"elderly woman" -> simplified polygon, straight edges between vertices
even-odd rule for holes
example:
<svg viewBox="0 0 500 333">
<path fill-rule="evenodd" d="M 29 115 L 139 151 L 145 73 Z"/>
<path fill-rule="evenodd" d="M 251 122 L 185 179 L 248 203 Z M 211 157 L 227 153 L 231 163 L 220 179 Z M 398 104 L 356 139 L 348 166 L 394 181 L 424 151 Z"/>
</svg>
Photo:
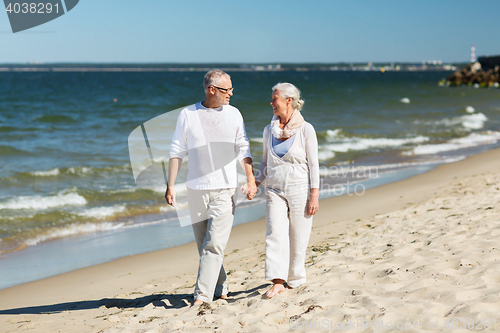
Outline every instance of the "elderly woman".
<svg viewBox="0 0 500 333">
<path fill-rule="evenodd" d="M 300 111 L 305 102 L 300 97 L 300 91 L 291 83 L 279 83 L 273 87 L 272 99 L 271 104 L 274 115 L 270 124 L 265 127 L 263 135 L 263 159 L 256 177 L 257 187 L 265 178 L 266 194 L 266 223 L 267 227 L 266 240 L 265 278 L 275 283 L 265 294 L 270 299 L 288 288 L 295 288 L 306 281 L 305 266 L 305 254 L 309 239 L 312 226 L 312 217 L 318 211 L 319 183 L 319 169 L 317 139 L 315 131 L 312 125 L 304 120 Z"/>
</svg>

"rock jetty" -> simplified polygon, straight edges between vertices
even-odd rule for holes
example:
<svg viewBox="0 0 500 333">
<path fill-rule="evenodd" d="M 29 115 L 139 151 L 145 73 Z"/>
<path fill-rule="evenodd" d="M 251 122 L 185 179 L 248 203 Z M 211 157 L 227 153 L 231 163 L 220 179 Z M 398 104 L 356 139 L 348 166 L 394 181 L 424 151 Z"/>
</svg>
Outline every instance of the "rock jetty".
<svg viewBox="0 0 500 333">
<path fill-rule="evenodd" d="M 478 87 L 499 87 L 500 81 L 500 56 L 496 56 L 494 57 L 480 57 L 477 62 L 469 64 L 450 75 L 447 79 L 440 82 L 441 85 L 457 86 L 466 85 L 472 85 Z"/>
</svg>

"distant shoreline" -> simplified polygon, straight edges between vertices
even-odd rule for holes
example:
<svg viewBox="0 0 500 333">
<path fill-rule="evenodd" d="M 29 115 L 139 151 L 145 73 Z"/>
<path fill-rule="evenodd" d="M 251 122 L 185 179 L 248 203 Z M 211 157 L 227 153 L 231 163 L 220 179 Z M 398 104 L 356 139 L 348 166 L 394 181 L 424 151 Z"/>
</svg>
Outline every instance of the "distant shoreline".
<svg viewBox="0 0 500 333">
<path fill-rule="evenodd" d="M 399 63 L 395 62 L 385 63 L 343 63 L 321 64 L 303 64 L 299 63 L 293 64 L 269 63 L 263 64 L 170 64 L 166 63 L 148 64 L 133 63 L 127 64 L 105 63 L 42 63 L 35 62 L 26 64 L 0 64 L 0 72 L 205 72 L 213 68 L 220 68 L 229 72 L 267 72 L 271 71 L 275 72 L 288 71 L 375 71 L 379 72 L 398 71 L 404 72 L 411 71 L 453 71 L 465 65 L 460 63 L 425 62 L 419 63 Z"/>
</svg>

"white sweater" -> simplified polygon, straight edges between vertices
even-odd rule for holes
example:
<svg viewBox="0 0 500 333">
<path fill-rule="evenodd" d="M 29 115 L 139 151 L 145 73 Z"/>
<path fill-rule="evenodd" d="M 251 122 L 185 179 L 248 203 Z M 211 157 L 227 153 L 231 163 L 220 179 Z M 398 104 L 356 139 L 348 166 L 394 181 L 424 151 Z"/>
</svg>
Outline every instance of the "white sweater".
<svg viewBox="0 0 500 333">
<path fill-rule="evenodd" d="M 229 105 L 224 105 L 217 109 L 205 108 L 200 102 L 182 109 L 178 117 L 175 131 L 172 141 L 170 153 L 170 158 L 184 158 L 185 154 L 189 155 L 186 187 L 196 190 L 208 190 L 226 188 L 235 188 L 239 185 L 237 179 L 236 158 L 242 160 L 247 157 L 251 157 L 249 141 L 246 136 L 243 119 L 238 109 Z"/>
<path fill-rule="evenodd" d="M 271 125 L 266 126 L 263 135 L 263 158 L 255 178 L 260 184 L 265 178 L 267 187 L 281 188 L 284 189 L 287 185 L 308 182 L 311 188 L 319 188 L 320 183 L 318 153 L 318 146 L 316 134 L 313 126 L 309 122 L 305 122 L 296 133 L 296 136 L 290 150 L 280 158 L 274 151 L 272 145 L 272 140 Z"/>
</svg>

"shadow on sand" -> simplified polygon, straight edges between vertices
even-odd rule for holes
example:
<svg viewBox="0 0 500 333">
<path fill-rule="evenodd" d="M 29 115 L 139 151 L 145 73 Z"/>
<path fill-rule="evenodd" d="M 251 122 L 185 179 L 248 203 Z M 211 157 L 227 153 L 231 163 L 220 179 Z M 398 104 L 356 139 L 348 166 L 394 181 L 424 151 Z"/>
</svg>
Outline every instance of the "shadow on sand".
<svg viewBox="0 0 500 333">
<path fill-rule="evenodd" d="M 36 314 L 44 314 L 57 313 L 67 311 L 75 311 L 82 310 L 97 309 L 103 306 L 107 308 L 111 308 L 115 307 L 120 309 L 137 308 L 142 308 L 151 303 L 156 307 L 163 307 L 167 309 L 178 309 L 191 306 L 194 300 L 191 294 L 168 294 L 156 294 L 135 298 L 128 299 L 122 298 L 106 298 L 99 300 L 94 300 L 71 302 L 47 305 L 0 310 L 0 315 Z M 259 290 L 268 287 L 270 284 L 263 284 L 259 286 L 248 290 L 235 292 L 230 292 L 227 299 L 228 303 L 233 303 L 243 299 L 260 296 Z"/>
</svg>

